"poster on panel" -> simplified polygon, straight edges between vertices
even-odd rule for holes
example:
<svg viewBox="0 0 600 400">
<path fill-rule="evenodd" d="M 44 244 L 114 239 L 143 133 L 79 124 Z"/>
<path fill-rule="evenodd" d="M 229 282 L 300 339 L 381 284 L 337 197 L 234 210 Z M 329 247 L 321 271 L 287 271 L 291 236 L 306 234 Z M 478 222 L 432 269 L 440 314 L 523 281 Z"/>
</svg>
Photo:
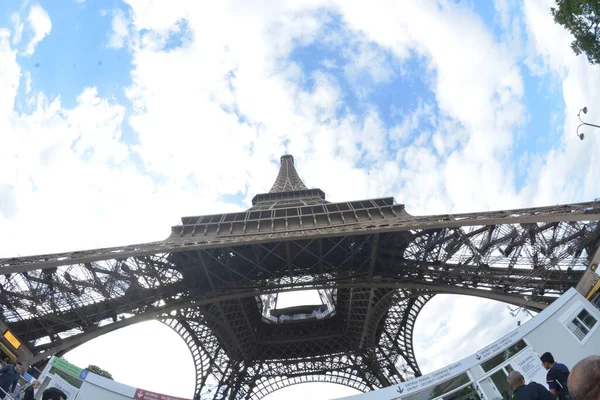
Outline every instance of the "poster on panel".
<svg viewBox="0 0 600 400">
<path fill-rule="evenodd" d="M 73 386 L 66 381 L 57 374 L 54 374 L 47 387 L 55 387 L 61 390 L 66 394 L 68 399 L 74 399 L 79 390 L 79 389 Z"/>
</svg>

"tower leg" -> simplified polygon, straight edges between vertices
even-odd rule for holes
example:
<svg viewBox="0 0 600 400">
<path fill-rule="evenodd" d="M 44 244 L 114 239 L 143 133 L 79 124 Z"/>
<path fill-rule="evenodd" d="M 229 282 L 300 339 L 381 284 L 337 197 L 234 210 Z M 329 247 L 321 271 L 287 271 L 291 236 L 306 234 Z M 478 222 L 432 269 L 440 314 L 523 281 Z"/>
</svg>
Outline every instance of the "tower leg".
<svg viewBox="0 0 600 400">
<path fill-rule="evenodd" d="M 219 340 L 209 328 L 202 323 L 201 316 L 198 310 L 186 309 L 179 311 L 176 316 L 164 316 L 162 322 L 169 326 L 179 334 L 189 347 L 194 363 L 196 371 L 196 382 L 194 399 L 227 399 L 230 387 L 228 387 L 238 370 L 237 366 L 229 359 Z"/>
<path fill-rule="evenodd" d="M 369 329 L 367 333 L 367 348 L 375 349 L 373 357 L 375 363 L 387 379 L 387 385 L 399 383 L 411 378 L 421 376 L 421 372 L 414 354 L 413 337 L 414 326 L 419 313 L 427 302 L 433 297 L 433 293 L 426 293 L 395 290 L 379 300 L 369 318 Z"/>
</svg>

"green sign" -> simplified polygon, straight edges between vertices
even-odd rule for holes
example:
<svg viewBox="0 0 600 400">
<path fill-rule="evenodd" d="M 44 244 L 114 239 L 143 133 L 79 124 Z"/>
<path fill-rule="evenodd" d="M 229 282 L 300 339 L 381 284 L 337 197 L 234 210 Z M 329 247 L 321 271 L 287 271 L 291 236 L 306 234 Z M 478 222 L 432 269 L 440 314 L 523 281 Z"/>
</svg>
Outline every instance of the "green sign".
<svg viewBox="0 0 600 400">
<path fill-rule="evenodd" d="M 80 368 L 74 365 L 63 359 L 54 357 L 51 362 L 51 365 L 56 368 L 65 372 L 75 377 L 79 378 L 83 370 Z"/>
</svg>

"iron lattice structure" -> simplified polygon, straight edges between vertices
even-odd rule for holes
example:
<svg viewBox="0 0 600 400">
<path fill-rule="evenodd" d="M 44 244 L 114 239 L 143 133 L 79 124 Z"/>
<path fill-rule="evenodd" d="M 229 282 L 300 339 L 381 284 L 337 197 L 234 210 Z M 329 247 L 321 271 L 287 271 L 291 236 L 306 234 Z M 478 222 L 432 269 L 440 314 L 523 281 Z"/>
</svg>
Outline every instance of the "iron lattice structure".
<svg viewBox="0 0 600 400">
<path fill-rule="evenodd" d="M 3 321 L 31 352 L 29 365 L 45 361 L 51 354 L 59 355 L 99 335 L 143 320 L 158 319 L 174 329 L 190 347 L 196 369 L 195 398 L 258 398 L 290 384 L 315 381 L 339 383 L 365 392 L 421 375 L 413 349 L 413 335 L 416 318 L 426 302 L 438 293 L 464 294 L 497 300 L 539 311 L 579 280 L 593 258 L 597 258 L 600 239 L 600 202 L 515 210 L 454 215 L 411 216 L 392 197 L 337 203 L 327 202 L 321 189 L 307 189 L 296 172 L 292 156 L 282 156 L 280 171 L 271 192 L 255 196 L 251 209 L 237 213 L 184 217 L 165 241 L 114 248 L 0 260 L 0 299 Z M 318 289 L 323 304 L 278 310 L 275 306 L 278 292 Z"/>
</svg>

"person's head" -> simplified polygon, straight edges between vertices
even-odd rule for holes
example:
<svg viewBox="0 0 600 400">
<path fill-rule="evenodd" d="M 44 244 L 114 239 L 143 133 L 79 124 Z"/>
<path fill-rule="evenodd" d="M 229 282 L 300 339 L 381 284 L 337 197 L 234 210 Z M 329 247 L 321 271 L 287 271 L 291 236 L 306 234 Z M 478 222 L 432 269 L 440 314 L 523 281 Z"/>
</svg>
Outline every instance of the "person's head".
<svg viewBox="0 0 600 400">
<path fill-rule="evenodd" d="M 62 391 L 56 388 L 52 387 L 52 388 L 47 389 L 43 392 L 42 396 L 42 400 L 67 400 L 67 395 Z"/>
<path fill-rule="evenodd" d="M 507 380 L 510 387 L 513 391 L 522 386 L 525 384 L 523 375 L 518 371 L 513 371 L 509 373 Z"/>
<path fill-rule="evenodd" d="M 15 371 L 20 372 L 21 372 L 23 365 L 20 361 L 17 361 L 14 368 L 15 368 Z"/>
<path fill-rule="evenodd" d="M 568 379 L 568 386 L 570 394 L 574 400 L 600 400 L 600 356 L 590 356 L 578 362 L 573 368 Z"/>
<path fill-rule="evenodd" d="M 554 364 L 555 363 L 553 355 L 549 352 L 545 352 L 540 358 L 541 362 L 542 362 L 545 369 L 549 370 Z"/>
<path fill-rule="evenodd" d="M 40 381 L 36 380 L 34 382 L 33 380 L 32 386 L 35 388 L 33 389 L 37 389 L 39 388 L 41 384 Z"/>
</svg>

